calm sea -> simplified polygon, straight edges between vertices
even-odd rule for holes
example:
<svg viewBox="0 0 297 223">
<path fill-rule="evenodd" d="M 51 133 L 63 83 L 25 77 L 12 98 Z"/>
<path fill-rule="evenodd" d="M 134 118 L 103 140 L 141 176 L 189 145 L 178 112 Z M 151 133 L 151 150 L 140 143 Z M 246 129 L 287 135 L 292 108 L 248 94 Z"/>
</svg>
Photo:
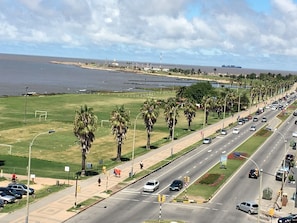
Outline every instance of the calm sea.
<svg viewBox="0 0 297 223">
<path fill-rule="evenodd" d="M 165 88 L 171 86 L 188 86 L 197 82 L 195 80 L 147 75 L 124 72 L 119 72 L 98 70 L 84 69 L 75 66 L 58 64 L 51 63 L 51 61 L 69 61 L 92 62 L 97 62 L 104 63 L 104 61 L 96 60 L 77 59 L 49 57 L 29 56 L 4 54 L 0 54 L 0 95 L 17 96 L 30 92 L 34 92 L 42 94 L 61 93 L 73 93 L 89 91 L 118 91 L 122 92 L 133 91 L 144 91 L 150 88 Z M 227 73 L 231 71 L 238 73 L 259 73 L 260 71 L 253 70 L 223 68 L 217 67 L 216 72 L 223 72 Z M 200 67 L 194 66 L 195 70 L 199 69 L 203 72 L 214 72 L 214 67 Z M 164 65 L 164 67 L 179 68 L 183 65 Z M 151 64 L 149 66 L 160 66 Z"/>
</svg>

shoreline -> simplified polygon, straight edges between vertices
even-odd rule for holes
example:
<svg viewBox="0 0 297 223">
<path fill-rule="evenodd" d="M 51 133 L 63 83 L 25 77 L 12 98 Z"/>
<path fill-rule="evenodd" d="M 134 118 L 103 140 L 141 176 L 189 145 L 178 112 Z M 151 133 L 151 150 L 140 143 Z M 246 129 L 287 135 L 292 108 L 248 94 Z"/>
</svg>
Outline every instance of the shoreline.
<svg viewBox="0 0 297 223">
<path fill-rule="evenodd" d="M 69 61 L 70 62 L 64 61 L 50 61 L 51 63 L 56 64 L 66 65 L 75 66 L 84 69 L 96 70 L 100 70 L 114 72 L 124 72 L 138 74 L 142 74 L 156 76 L 161 76 L 175 78 L 180 78 L 192 80 L 199 80 L 217 82 L 223 84 L 227 84 L 231 82 L 227 80 L 218 80 L 209 78 L 197 77 L 191 77 L 183 75 L 179 75 L 175 74 L 174 75 L 170 74 L 153 72 L 147 72 L 143 70 L 138 70 L 120 67 L 107 67 L 103 65 L 90 64 L 90 63 L 77 62 Z"/>
</svg>

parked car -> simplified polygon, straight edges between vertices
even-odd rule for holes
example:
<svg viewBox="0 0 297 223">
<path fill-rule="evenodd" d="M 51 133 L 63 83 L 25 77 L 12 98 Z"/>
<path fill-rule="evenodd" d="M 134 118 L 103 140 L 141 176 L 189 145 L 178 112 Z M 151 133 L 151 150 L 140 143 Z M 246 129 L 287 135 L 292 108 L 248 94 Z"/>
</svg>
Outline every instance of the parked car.
<svg viewBox="0 0 297 223">
<path fill-rule="evenodd" d="M 221 129 L 221 135 L 227 135 L 227 133 L 228 133 L 226 129 Z"/>
<path fill-rule="evenodd" d="M 259 176 L 259 170 L 257 169 L 251 169 L 249 173 L 249 178 L 252 178 L 257 179 Z"/>
<path fill-rule="evenodd" d="M 4 202 L 5 201 L 0 198 L 0 208 L 3 208 L 5 204 Z"/>
<path fill-rule="evenodd" d="M 20 192 L 24 195 L 28 194 L 27 193 L 27 189 L 28 190 L 26 185 L 24 184 L 18 183 L 14 184 L 13 182 L 13 184 L 9 184 L 8 187 Z M 35 194 L 33 193 L 35 192 L 33 188 L 29 188 L 29 195 Z"/>
<path fill-rule="evenodd" d="M 236 209 L 241 210 L 250 214 L 257 214 L 258 212 L 258 204 L 254 202 L 250 201 L 244 201 L 246 202 L 242 202 L 236 205 Z"/>
<path fill-rule="evenodd" d="M 256 127 L 257 126 L 253 125 L 250 127 L 250 131 L 256 131 Z"/>
<path fill-rule="evenodd" d="M 293 132 L 292 135 L 292 137 L 297 137 L 297 132 Z"/>
<path fill-rule="evenodd" d="M 281 169 L 280 169 L 276 172 L 275 179 L 277 181 L 283 181 L 284 180 L 285 181 L 288 174 L 287 170 Z"/>
<path fill-rule="evenodd" d="M 257 116 L 256 118 L 255 116 L 253 119 L 253 122 L 257 122 L 258 120 Z"/>
<path fill-rule="evenodd" d="M 292 154 L 286 154 L 285 160 L 289 161 L 293 161 L 294 159 L 294 155 Z"/>
<path fill-rule="evenodd" d="M 7 187 L 0 187 L 0 192 L 4 192 L 5 194 L 14 196 L 16 199 L 21 199 L 23 194 L 21 193 L 23 192 L 18 192 L 15 190 L 11 188 Z"/>
<path fill-rule="evenodd" d="M 182 189 L 183 187 L 183 181 L 181 180 L 174 180 L 171 184 L 169 188 L 170 191 L 178 191 Z"/>
<path fill-rule="evenodd" d="M 297 111 L 294 111 L 293 114 L 293 116 L 297 116 Z"/>
<path fill-rule="evenodd" d="M 146 183 L 143 188 L 143 191 L 146 192 L 152 192 L 156 191 L 159 187 L 159 181 L 157 180 L 151 180 L 147 182 Z"/>
<path fill-rule="evenodd" d="M 0 199 L 2 199 L 3 200 L 5 204 L 10 203 L 14 203 L 16 199 L 14 196 L 5 194 L 4 192 L 0 192 Z"/>
<path fill-rule="evenodd" d="M 277 222 L 280 223 L 287 223 L 291 222 L 289 223 L 297 222 L 297 214 L 290 214 L 290 215 L 283 217 L 279 218 Z"/>
<path fill-rule="evenodd" d="M 210 144 L 212 141 L 212 139 L 210 138 L 204 138 L 203 143 L 204 144 Z"/>
<path fill-rule="evenodd" d="M 239 128 L 234 128 L 232 133 L 235 134 L 239 134 L 240 132 Z"/>
</svg>

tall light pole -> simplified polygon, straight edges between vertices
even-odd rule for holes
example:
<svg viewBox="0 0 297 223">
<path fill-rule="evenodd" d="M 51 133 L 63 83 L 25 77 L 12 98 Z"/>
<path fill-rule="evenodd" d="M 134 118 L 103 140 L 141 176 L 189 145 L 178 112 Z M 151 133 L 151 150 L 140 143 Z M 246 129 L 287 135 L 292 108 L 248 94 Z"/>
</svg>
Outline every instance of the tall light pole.
<svg viewBox="0 0 297 223">
<path fill-rule="evenodd" d="M 135 143 L 136 129 L 136 125 L 138 117 L 143 113 L 141 112 L 139 113 L 138 113 L 134 121 L 134 129 L 133 136 L 132 151 L 132 155 L 131 159 L 132 159 L 130 177 L 133 177 L 133 172 L 134 172 L 133 168 L 134 164 L 135 148 Z"/>
<path fill-rule="evenodd" d="M 249 157 L 244 156 L 237 152 L 234 153 L 235 156 L 243 158 L 248 160 L 252 162 L 256 167 L 258 171 L 260 179 L 259 180 L 259 189 L 258 200 L 259 200 L 258 205 L 259 209 L 258 207 L 257 223 L 260 223 L 261 204 L 261 202 L 262 196 L 261 198 L 262 190 L 262 174 L 263 170 L 259 168 L 258 164 L 252 159 Z"/>
<path fill-rule="evenodd" d="M 29 194 L 30 182 L 30 178 L 31 162 L 31 153 L 33 144 L 36 138 L 41 135 L 46 134 L 50 134 L 55 132 L 54 130 L 50 130 L 46 132 L 42 132 L 36 135 L 32 140 L 29 146 L 28 164 L 28 165 L 27 169 L 28 167 L 27 173 L 28 171 L 27 180 L 27 189 L 26 200 L 27 198 L 26 203 L 26 223 L 30 222 L 29 221 Z"/>
</svg>

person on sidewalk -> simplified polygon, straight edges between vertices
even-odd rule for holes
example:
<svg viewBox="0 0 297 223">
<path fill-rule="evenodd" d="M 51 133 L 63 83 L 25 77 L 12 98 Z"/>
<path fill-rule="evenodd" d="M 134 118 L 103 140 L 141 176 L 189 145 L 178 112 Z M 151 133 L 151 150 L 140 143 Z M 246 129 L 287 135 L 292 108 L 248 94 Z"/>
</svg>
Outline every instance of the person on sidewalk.
<svg viewBox="0 0 297 223">
<path fill-rule="evenodd" d="M 141 160 L 140 164 L 140 168 L 142 171 L 143 167 L 143 162 Z"/>
<path fill-rule="evenodd" d="M 98 186 L 101 186 L 101 178 L 99 176 L 98 181 Z"/>
</svg>

